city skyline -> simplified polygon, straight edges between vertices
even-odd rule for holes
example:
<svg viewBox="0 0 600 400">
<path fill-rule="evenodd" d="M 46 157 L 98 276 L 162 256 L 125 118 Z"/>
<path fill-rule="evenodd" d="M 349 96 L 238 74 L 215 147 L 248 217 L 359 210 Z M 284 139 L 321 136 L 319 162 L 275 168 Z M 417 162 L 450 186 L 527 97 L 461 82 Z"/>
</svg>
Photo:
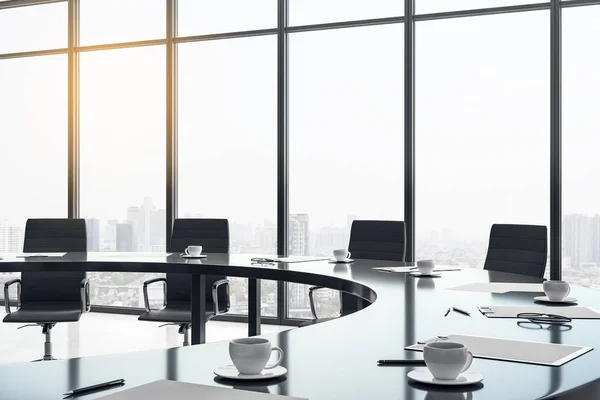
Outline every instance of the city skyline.
<svg viewBox="0 0 600 400">
<path fill-rule="evenodd" d="M 123 213 L 125 219 L 109 219 L 87 218 L 88 251 L 108 251 L 166 252 L 165 229 L 166 209 L 157 208 L 150 197 L 145 197 L 136 205 L 127 206 Z M 600 214 L 565 214 L 563 218 L 563 279 L 586 286 L 600 288 Z M 487 252 L 489 231 L 475 239 L 468 238 L 461 232 L 448 228 L 432 231 L 417 238 L 416 259 L 433 259 L 437 264 L 457 266 L 464 268 L 482 268 Z M 346 214 L 344 225 L 312 227 L 310 214 L 289 214 L 289 226 L 288 249 L 290 255 L 330 256 L 334 249 L 347 248 L 352 222 L 361 216 L 357 214 Z M 142 283 L 158 274 L 91 272 L 93 303 L 99 305 L 143 308 Z M 277 226 L 272 220 L 259 223 L 238 223 L 230 220 L 230 252 L 238 253 L 276 254 Z M 311 318 L 307 286 L 288 282 L 288 318 Z M 0 253 L 18 253 L 22 251 L 24 228 L 20 225 L 15 225 L 0 219 Z M 247 312 L 247 287 L 245 279 L 232 277 L 230 281 L 231 287 L 231 314 L 243 314 Z M 274 282 L 264 280 L 262 294 L 262 315 L 276 315 L 277 298 L 277 288 Z M 319 301 L 325 304 L 324 310 L 335 313 L 338 294 L 334 290 L 319 292 Z M 161 305 L 162 290 L 152 290 L 149 297 L 154 304 Z M 187 212 L 184 218 L 207 218 L 211 216 Z M 0 277 L 3 281 L 19 275 L 10 273 Z"/>
</svg>

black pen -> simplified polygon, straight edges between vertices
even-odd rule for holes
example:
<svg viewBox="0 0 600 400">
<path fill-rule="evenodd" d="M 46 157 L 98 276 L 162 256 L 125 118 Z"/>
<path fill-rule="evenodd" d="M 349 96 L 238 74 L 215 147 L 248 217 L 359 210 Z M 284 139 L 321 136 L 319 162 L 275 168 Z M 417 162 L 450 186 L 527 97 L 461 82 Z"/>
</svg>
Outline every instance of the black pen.
<svg viewBox="0 0 600 400">
<path fill-rule="evenodd" d="M 452 310 L 452 306 L 451 308 L 448 308 L 444 316 L 444 317 L 448 317 L 447 316 L 450 312 Z"/>
<path fill-rule="evenodd" d="M 81 388 L 74 389 L 62 395 L 69 397 L 81 394 L 87 392 L 106 389 L 116 386 L 124 384 L 125 380 L 121 379 L 115 380 L 98 384 Z"/>
<path fill-rule="evenodd" d="M 454 307 L 452 307 L 452 310 L 456 312 L 460 313 L 467 316 L 468 316 L 472 315 L 467 311 Z"/>
<path fill-rule="evenodd" d="M 397 365 L 403 366 L 420 365 L 425 365 L 425 361 L 421 359 L 422 360 L 416 359 L 407 359 L 403 360 L 378 360 L 377 364 L 378 366 Z"/>
</svg>

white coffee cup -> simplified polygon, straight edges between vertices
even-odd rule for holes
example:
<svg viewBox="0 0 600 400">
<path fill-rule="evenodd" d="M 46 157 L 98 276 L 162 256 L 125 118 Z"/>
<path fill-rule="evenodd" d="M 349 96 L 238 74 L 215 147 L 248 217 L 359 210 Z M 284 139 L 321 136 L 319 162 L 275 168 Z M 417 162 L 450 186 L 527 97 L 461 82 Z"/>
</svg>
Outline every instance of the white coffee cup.
<svg viewBox="0 0 600 400">
<path fill-rule="evenodd" d="M 472 353 L 467 350 L 466 346 L 461 343 L 446 341 L 428 343 L 424 347 L 424 359 L 428 369 L 436 379 L 447 380 L 453 380 L 457 378 L 461 372 L 466 371 L 471 365 L 473 357 Z"/>
<path fill-rule="evenodd" d="M 351 257 L 351 253 L 348 250 L 344 249 L 335 249 L 337 250 L 333 250 L 334 257 L 336 261 L 344 261 L 350 258 Z"/>
<path fill-rule="evenodd" d="M 280 347 L 272 346 L 270 341 L 266 339 L 255 337 L 249 338 L 241 338 L 230 341 L 229 346 L 229 353 L 234 365 L 241 374 L 251 375 L 258 374 L 265 369 L 272 369 L 278 366 L 282 362 L 284 354 Z M 277 361 L 273 364 L 268 366 L 266 365 L 273 351 L 277 351 L 279 355 Z"/>
<path fill-rule="evenodd" d="M 435 265 L 434 261 L 432 260 L 421 260 L 417 261 L 417 267 L 419 271 L 422 275 L 431 275 L 434 269 Z"/>
<path fill-rule="evenodd" d="M 549 300 L 560 301 L 564 299 L 570 292 L 570 287 L 568 283 L 564 281 L 558 281 L 550 280 L 543 283 L 543 288 L 545 293 Z"/>
<path fill-rule="evenodd" d="M 196 257 L 200 256 L 202 252 L 203 246 L 193 245 L 192 246 L 188 246 L 185 250 L 185 254 L 189 256 Z"/>
</svg>

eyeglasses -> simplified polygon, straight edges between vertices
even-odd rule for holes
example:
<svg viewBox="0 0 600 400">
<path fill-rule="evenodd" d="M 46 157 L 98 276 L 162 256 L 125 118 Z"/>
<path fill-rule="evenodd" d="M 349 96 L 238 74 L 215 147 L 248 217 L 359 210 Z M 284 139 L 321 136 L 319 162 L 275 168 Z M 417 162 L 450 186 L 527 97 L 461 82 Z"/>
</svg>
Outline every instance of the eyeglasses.
<svg viewBox="0 0 600 400">
<path fill-rule="evenodd" d="M 563 331 L 572 329 L 571 325 L 568 324 L 573 320 L 567 317 L 553 314 L 539 313 L 519 313 L 516 318 L 522 318 L 529 321 L 517 321 L 518 326 L 528 329 L 550 329 L 548 330 L 557 329 Z"/>
<path fill-rule="evenodd" d="M 273 259 L 268 258 L 254 257 L 256 258 L 251 258 L 251 264 L 254 265 L 274 265 L 275 263 Z"/>
</svg>

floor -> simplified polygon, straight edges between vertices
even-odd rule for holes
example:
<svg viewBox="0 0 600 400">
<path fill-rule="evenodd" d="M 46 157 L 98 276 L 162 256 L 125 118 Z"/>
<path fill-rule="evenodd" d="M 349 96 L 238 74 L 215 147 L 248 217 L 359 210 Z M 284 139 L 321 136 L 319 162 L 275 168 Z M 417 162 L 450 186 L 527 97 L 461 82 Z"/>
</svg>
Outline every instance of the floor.
<svg viewBox="0 0 600 400">
<path fill-rule="evenodd" d="M 52 330 L 53 353 L 56 358 L 65 358 L 130 352 L 180 346 L 183 336 L 178 334 L 176 326 L 159 327 L 158 323 L 136 321 L 138 316 L 100 313 L 93 312 L 83 315 L 79 323 L 69 323 L 57 324 Z M 43 354 L 44 337 L 41 332 L 41 327 L 27 327 L 20 329 L 21 324 L 1 323 L 0 328 L 0 363 L 25 362 L 40 358 Z M 247 324 L 231 322 L 211 321 L 206 324 L 207 342 L 221 341 L 247 336 Z M 283 331 L 292 328 L 288 326 L 262 325 L 262 333 Z M 4 317 L 3 312 L 0 318 Z"/>
</svg>

